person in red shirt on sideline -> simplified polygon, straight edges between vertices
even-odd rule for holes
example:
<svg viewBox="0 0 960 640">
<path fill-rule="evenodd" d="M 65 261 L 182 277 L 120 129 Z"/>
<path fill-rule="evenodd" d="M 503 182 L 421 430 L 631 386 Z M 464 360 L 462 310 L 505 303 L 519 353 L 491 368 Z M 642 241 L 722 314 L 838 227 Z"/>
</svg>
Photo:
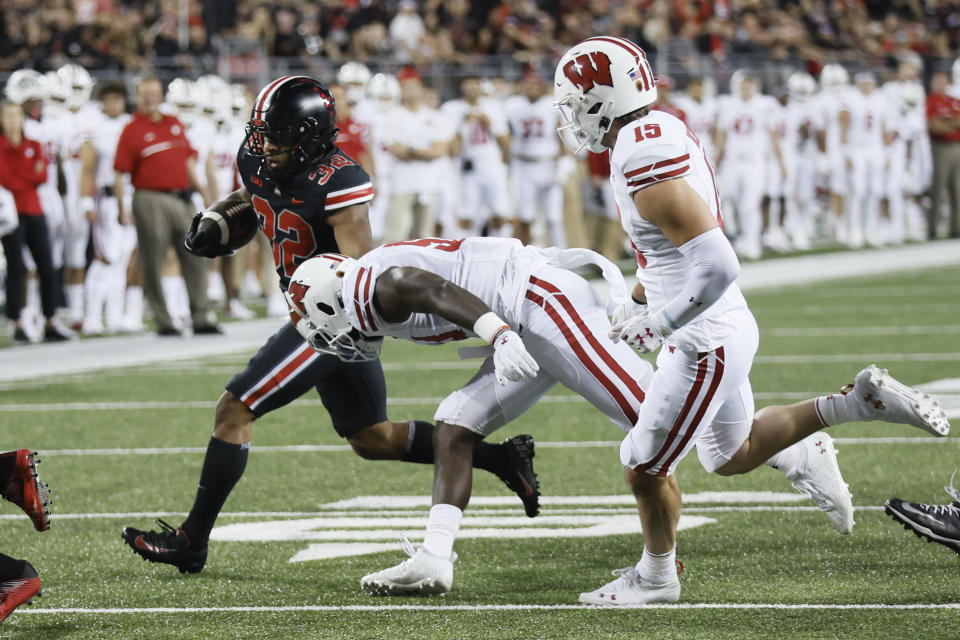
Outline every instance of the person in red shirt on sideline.
<svg viewBox="0 0 960 640">
<path fill-rule="evenodd" d="M 927 211 L 928 239 L 937 238 L 937 224 L 944 188 L 949 193 L 950 202 L 949 237 L 954 238 L 960 237 L 960 100 L 947 95 L 947 88 L 951 79 L 945 71 L 937 71 L 931 78 L 930 93 L 927 98 L 926 111 L 931 142 L 933 161 L 932 205 Z"/>
<path fill-rule="evenodd" d="M 24 138 L 23 132 L 24 114 L 21 106 L 7 101 L 0 110 L 0 185 L 13 194 L 19 225 L 0 239 L 8 265 L 6 283 L 6 315 L 14 324 L 14 343 L 26 343 L 31 342 L 20 316 L 23 304 L 26 269 L 23 259 L 23 246 L 28 247 L 35 262 L 40 283 L 42 308 L 46 321 L 43 341 L 61 341 L 70 339 L 72 335 L 53 321 L 56 308 L 56 283 L 47 224 L 36 188 L 46 181 L 48 161 L 39 142 Z"/>
<path fill-rule="evenodd" d="M 136 90 L 137 109 L 131 120 L 124 128 L 118 142 L 114 165 L 117 174 L 114 191 L 123 213 L 124 173 L 129 173 L 134 190 L 132 212 L 138 240 L 138 253 L 143 273 L 143 291 L 155 317 L 157 334 L 163 336 L 181 335 L 169 315 L 161 284 L 163 263 L 168 247 L 173 246 L 177 253 L 183 277 L 188 291 L 194 334 L 218 334 L 223 332 L 211 321 L 206 289 L 207 266 L 203 259 L 189 253 L 183 245 L 182 239 L 190 226 L 194 212 L 191 202 L 191 193 L 195 189 L 209 199 L 196 173 L 196 152 L 188 142 L 183 125 L 176 117 L 162 113 L 159 108 L 164 96 L 160 81 L 154 77 L 140 80 Z"/>
<path fill-rule="evenodd" d="M 336 141 L 336 145 L 351 158 L 358 162 L 375 182 L 374 160 L 370 149 L 370 130 L 367 124 L 354 119 L 352 106 L 347 98 L 346 90 L 342 85 L 334 84 L 329 87 L 337 106 L 337 123 L 339 131 Z"/>
</svg>

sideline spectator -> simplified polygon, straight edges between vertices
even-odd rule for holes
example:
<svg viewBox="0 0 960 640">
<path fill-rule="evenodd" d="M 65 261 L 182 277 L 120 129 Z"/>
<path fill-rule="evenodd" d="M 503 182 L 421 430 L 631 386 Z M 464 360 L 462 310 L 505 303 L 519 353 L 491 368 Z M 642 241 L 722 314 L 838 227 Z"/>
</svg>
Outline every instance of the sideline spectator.
<svg viewBox="0 0 960 640">
<path fill-rule="evenodd" d="M 46 180 L 48 161 L 39 142 L 25 138 L 23 134 L 24 114 L 21 105 L 6 101 L 0 110 L 0 186 L 10 191 L 14 198 L 18 221 L 18 226 L 0 238 L 7 263 L 6 294 L 6 315 L 14 324 L 14 343 L 29 343 L 30 339 L 21 318 L 26 270 L 23 258 L 23 248 L 28 247 L 35 263 L 40 283 L 42 310 L 46 319 L 43 340 L 49 342 L 70 340 L 73 336 L 54 322 L 56 307 L 56 279 L 52 261 L 49 232 L 36 188 Z"/>
<path fill-rule="evenodd" d="M 130 173 L 134 190 L 132 212 L 138 239 L 138 252 L 143 272 L 143 290 L 155 318 L 157 334 L 163 336 L 181 335 L 169 315 L 161 283 L 164 259 L 168 247 L 173 246 L 177 253 L 181 269 L 188 291 L 194 334 L 217 334 L 222 332 L 210 319 L 206 289 L 207 265 L 203 260 L 189 253 L 183 245 L 183 237 L 189 227 L 194 213 L 190 197 L 193 188 L 203 192 L 196 170 L 197 152 L 189 145 L 180 120 L 159 110 L 164 95 L 160 81 L 154 78 L 145 78 L 138 84 L 136 94 L 137 110 L 122 132 L 118 144 L 114 165 L 117 174 L 114 188 L 122 213 L 124 184 L 123 173 Z"/>
<path fill-rule="evenodd" d="M 960 100 L 947 95 L 949 77 L 946 72 L 938 71 L 931 77 L 931 92 L 927 99 L 926 108 L 932 149 L 933 165 L 932 207 L 927 211 L 927 227 L 928 239 L 935 239 L 937 235 L 938 219 L 940 215 L 944 188 L 949 193 L 949 237 L 954 238 L 960 237 Z"/>
</svg>

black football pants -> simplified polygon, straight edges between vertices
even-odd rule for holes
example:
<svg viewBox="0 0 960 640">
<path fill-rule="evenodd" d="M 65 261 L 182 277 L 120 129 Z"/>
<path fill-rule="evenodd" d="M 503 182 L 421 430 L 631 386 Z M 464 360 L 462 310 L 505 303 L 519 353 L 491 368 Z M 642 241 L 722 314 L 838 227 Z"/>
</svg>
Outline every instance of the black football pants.
<svg viewBox="0 0 960 640">
<path fill-rule="evenodd" d="M 13 321 L 18 321 L 24 302 L 24 292 L 26 269 L 23 259 L 23 248 L 28 247 L 35 263 L 40 283 L 41 301 L 43 313 L 46 318 L 53 318 L 56 308 L 56 279 L 52 263 L 50 240 L 45 215 L 20 215 L 18 228 L 1 238 L 2 244 L 7 263 L 6 292 L 6 316 Z"/>
</svg>

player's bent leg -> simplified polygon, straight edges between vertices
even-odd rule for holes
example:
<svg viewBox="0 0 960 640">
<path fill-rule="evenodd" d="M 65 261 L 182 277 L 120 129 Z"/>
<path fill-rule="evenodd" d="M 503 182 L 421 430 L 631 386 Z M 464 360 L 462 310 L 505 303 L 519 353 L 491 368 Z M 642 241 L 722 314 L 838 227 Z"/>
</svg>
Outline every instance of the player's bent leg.
<svg viewBox="0 0 960 640">
<path fill-rule="evenodd" d="M 677 536 L 677 527 L 682 507 L 681 491 L 674 475 L 663 477 L 624 468 L 624 478 L 636 498 L 644 535 L 644 548 L 654 554 L 664 554 L 675 548 Z"/>
<path fill-rule="evenodd" d="M 357 455 L 368 460 L 400 460 L 405 458 L 411 426 L 407 422 L 399 423 L 387 420 L 367 427 L 348 435 L 346 439 Z"/>
<path fill-rule="evenodd" d="M 226 442 L 240 445 L 249 443 L 251 439 L 252 427 L 257 415 L 251 410 L 230 391 L 224 391 L 217 403 L 213 436 Z"/>
<path fill-rule="evenodd" d="M 41 581 L 34 567 L 27 560 L 19 560 L 0 554 L 0 624 L 18 607 L 23 604 L 31 604 L 34 596 L 41 596 Z"/>
<path fill-rule="evenodd" d="M 39 478 L 36 466 L 40 462 L 35 453 L 26 448 L 0 453 L 0 488 L 4 499 L 17 505 L 30 517 L 37 532 L 49 529 L 51 500 L 48 486 Z"/>
</svg>

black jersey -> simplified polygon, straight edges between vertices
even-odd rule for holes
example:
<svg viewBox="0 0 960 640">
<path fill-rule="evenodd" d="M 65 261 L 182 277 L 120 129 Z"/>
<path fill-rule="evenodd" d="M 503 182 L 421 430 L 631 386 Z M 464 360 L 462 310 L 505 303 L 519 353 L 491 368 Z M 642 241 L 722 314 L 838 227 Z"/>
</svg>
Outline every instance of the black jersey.
<svg viewBox="0 0 960 640">
<path fill-rule="evenodd" d="M 292 177 L 289 182 L 281 186 L 271 180 L 265 169 L 261 171 L 262 159 L 249 154 L 244 146 L 240 148 L 237 158 L 238 172 L 250 195 L 262 230 L 271 243 L 276 267 L 282 289 L 286 290 L 290 278 L 298 265 L 314 255 L 326 252 L 340 252 L 332 229 L 326 219 L 345 207 L 370 201 L 375 195 L 370 177 L 362 167 L 338 148 L 300 173 Z"/>
</svg>

